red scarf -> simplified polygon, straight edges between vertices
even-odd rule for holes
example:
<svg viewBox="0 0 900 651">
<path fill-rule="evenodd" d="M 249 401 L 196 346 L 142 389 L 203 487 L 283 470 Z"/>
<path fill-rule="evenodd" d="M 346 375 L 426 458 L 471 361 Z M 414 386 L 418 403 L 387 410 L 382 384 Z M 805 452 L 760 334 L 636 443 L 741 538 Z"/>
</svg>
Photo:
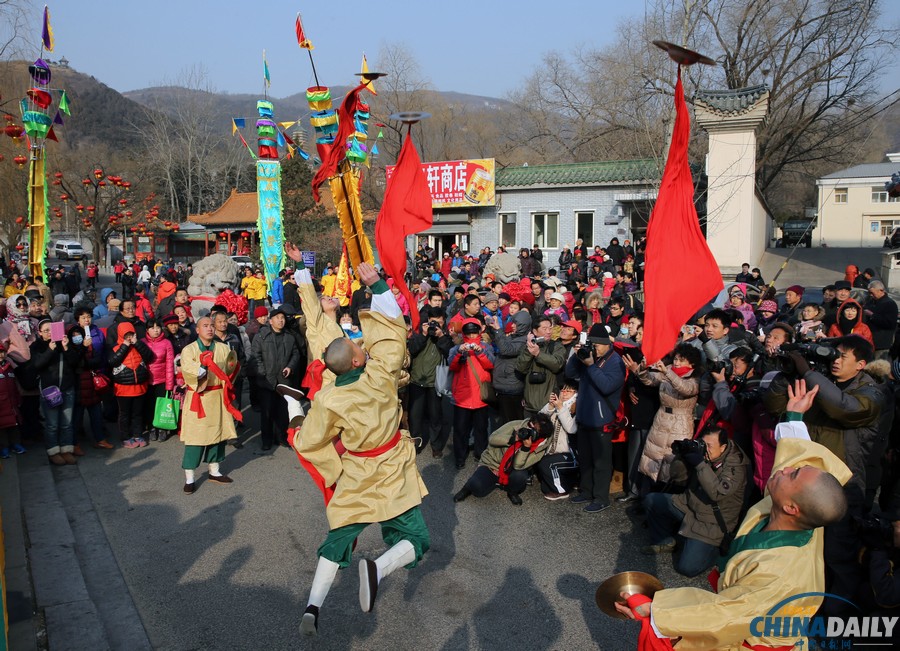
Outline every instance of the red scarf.
<svg viewBox="0 0 900 651">
<path fill-rule="evenodd" d="M 689 374 L 689 373 L 693 371 L 693 368 L 689 366 L 687 367 L 678 367 L 672 366 L 671 369 L 678 377 L 682 378 Z"/>
</svg>

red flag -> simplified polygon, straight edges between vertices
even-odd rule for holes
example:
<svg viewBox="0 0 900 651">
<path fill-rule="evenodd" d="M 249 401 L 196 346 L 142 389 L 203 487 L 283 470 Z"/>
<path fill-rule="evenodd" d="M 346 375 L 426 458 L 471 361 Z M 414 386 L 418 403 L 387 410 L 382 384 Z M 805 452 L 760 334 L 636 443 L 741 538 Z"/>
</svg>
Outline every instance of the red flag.
<svg viewBox="0 0 900 651">
<path fill-rule="evenodd" d="M 396 284 L 409 303 L 413 329 L 419 330 L 419 314 L 405 280 L 407 261 L 405 237 L 429 229 L 432 225 L 432 199 L 426 176 L 422 168 L 420 159 L 409 135 L 407 134 L 391 178 L 388 183 L 383 202 L 376 224 L 375 232 L 376 244 L 382 265 L 387 274 L 394 279 Z"/>
<path fill-rule="evenodd" d="M 299 13 L 297 15 L 295 28 L 298 44 L 301 48 L 309 50 L 315 49 L 313 45 L 305 35 L 301 21 L 301 17 Z"/>
<path fill-rule="evenodd" d="M 701 231 L 693 199 L 694 189 L 687 155 L 690 126 L 679 67 L 675 96 L 676 116 L 671 144 L 657 200 L 648 225 L 645 278 L 645 323 L 642 347 L 647 364 L 654 363 L 670 352 L 675 345 L 681 326 L 723 288 L 723 281 L 717 264 Z M 684 284 L 685 276 L 677 270 L 690 270 L 690 281 Z"/>
<path fill-rule="evenodd" d="M 347 150 L 346 143 L 349 137 L 355 132 L 354 113 L 357 107 L 359 93 L 365 88 L 365 84 L 361 84 L 347 94 L 338 112 L 339 128 L 329 152 L 327 159 L 323 160 L 312 181 L 312 190 L 314 201 L 319 202 L 319 187 L 329 178 L 334 176 L 337 172 L 338 166 L 345 156 Z"/>
</svg>

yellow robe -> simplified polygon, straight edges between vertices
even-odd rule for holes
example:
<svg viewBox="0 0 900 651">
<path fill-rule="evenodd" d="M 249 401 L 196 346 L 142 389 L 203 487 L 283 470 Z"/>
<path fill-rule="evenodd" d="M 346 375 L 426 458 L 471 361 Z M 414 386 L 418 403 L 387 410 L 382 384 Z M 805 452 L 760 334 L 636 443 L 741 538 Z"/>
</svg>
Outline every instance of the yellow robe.
<svg viewBox="0 0 900 651">
<path fill-rule="evenodd" d="M 206 446 L 236 438 L 236 434 L 233 417 L 224 407 L 224 388 L 208 391 L 209 388 L 221 385 L 222 381 L 211 372 L 207 373 L 206 392 L 200 396 L 206 416 L 201 419 L 190 407 L 198 385 L 197 375 L 200 368 L 200 349 L 196 341 L 183 348 L 181 355 L 181 367 L 184 380 L 188 388 L 182 412 L 181 436 L 182 442 L 186 445 Z M 226 344 L 214 343 L 213 351 L 215 363 L 224 370 L 226 360 L 230 350 Z"/>
<path fill-rule="evenodd" d="M 347 385 L 330 384 L 317 393 L 305 422 L 294 438 L 294 448 L 319 471 L 328 487 L 336 483 L 335 491 L 325 510 L 331 530 L 353 523 L 372 523 L 388 520 L 420 504 L 427 491 L 417 469 L 415 447 L 407 431 L 393 448 L 376 457 L 353 456 L 350 451 L 368 451 L 387 444 L 398 431 L 401 413 L 398 391 L 398 377 L 406 350 L 406 328 L 402 316 L 390 318 L 374 311 L 359 312 L 365 344 L 370 357 L 359 379 Z M 332 443 L 339 435 L 348 452 L 339 457 Z"/>
<path fill-rule="evenodd" d="M 336 339 L 345 337 L 343 331 L 337 322 L 322 311 L 320 302 L 310 278 L 298 271 L 295 276 L 302 307 L 306 321 L 306 333 L 309 361 L 321 360 L 326 347 Z M 325 369 L 322 378 L 322 387 L 332 384 L 336 376 L 329 370 Z"/>
<path fill-rule="evenodd" d="M 651 608 L 653 620 L 662 634 L 672 638 L 684 636 L 675 649 L 711 649 L 737 651 L 745 640 L 751 645 L 792 646 L 799 638 L 771 637 L 753 637 L 750 632 L 751 619 L 765 616 L 770 609 L 789 596 L 809 592 L 824 592 L 823 529 L 814 530 L 808 543 L 800 547 L 782 546 L 769 549 L 749 549 L 735 554 L 729 561 L 719 579 L 718 594 L 696 588 L 679 588 L 663 590 L 654 595 Z M 844 485 L 850 480 L 851 473 L 847 466 L 826 448 L 809 440 L 788 438 L 778 441 L 773 473 L 785 467 L 812 466 L 830 472 Z M 744 535 L 770 514 L 773 504 L 768 495 L 749 510 L 736 535 Z M 806 615 L 813 614 L 823 600 L 820 596 L 790 601 L 791 615 L 801 608 Z"/>
<path fill-rule="evenodd" d="M 320 278 L 320 282 L 322 286 L 322 293 L 327 296 L 333 297 L 335 290 L 336 276 L 333 272 L 332 274 L 325 275 Z"/>
</svg>

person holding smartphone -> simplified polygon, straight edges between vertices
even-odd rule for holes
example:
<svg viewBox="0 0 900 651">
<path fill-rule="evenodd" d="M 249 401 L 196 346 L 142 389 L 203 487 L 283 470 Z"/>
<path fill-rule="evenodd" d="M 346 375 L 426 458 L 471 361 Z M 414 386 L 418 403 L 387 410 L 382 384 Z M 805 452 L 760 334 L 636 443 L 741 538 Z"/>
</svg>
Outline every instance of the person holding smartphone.
<svg viewBox="0 0 900 651">
<path fill-rule="evenodd" d="M 69 338 L 64 334 L 57 341 L 52 338 L 52 321 L 43 319 L 38 326 L 38 339 L 30 346 L 33 369 L 38 374 L 41 393 L 41 410 L 44 421 L 44 432 L 45 444 L 50 462 L 55 465 L 75 464 L 77 460 L 74 454 L 74 433 L 72 425 L 72 414 L 74 406 L 76 389 L 76 377 L 75 370 L 80 360 L 81 352 L 80 348 L 70 344 Z"/>
</svg>

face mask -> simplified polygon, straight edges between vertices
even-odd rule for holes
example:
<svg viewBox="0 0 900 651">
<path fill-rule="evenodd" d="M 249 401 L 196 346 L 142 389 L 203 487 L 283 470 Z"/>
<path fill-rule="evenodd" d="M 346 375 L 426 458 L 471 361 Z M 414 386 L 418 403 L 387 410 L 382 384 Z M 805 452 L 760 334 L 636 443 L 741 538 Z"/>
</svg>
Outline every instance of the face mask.
<svg viewBox="0 0 900 651">
<path fill-rule="evenodd" d="M 352 323 L 341 323 L 341 328 L 346 331 L 350 331 L 352 328 Z"/>
<path fill-rule="evenodd" d="M 72 343 L 76 345 L 80 345 L 84 343 L 84 339 L 81 335 L 76 335 L 72 337 Z"/>
<path fill-rule="evenodd" d="M 624 325 L 623 324 L 620 328 L 620 334 L 624 336 L 628 335 L 629 329 L 628 331 L 628 326 Z"/>
</svg>

